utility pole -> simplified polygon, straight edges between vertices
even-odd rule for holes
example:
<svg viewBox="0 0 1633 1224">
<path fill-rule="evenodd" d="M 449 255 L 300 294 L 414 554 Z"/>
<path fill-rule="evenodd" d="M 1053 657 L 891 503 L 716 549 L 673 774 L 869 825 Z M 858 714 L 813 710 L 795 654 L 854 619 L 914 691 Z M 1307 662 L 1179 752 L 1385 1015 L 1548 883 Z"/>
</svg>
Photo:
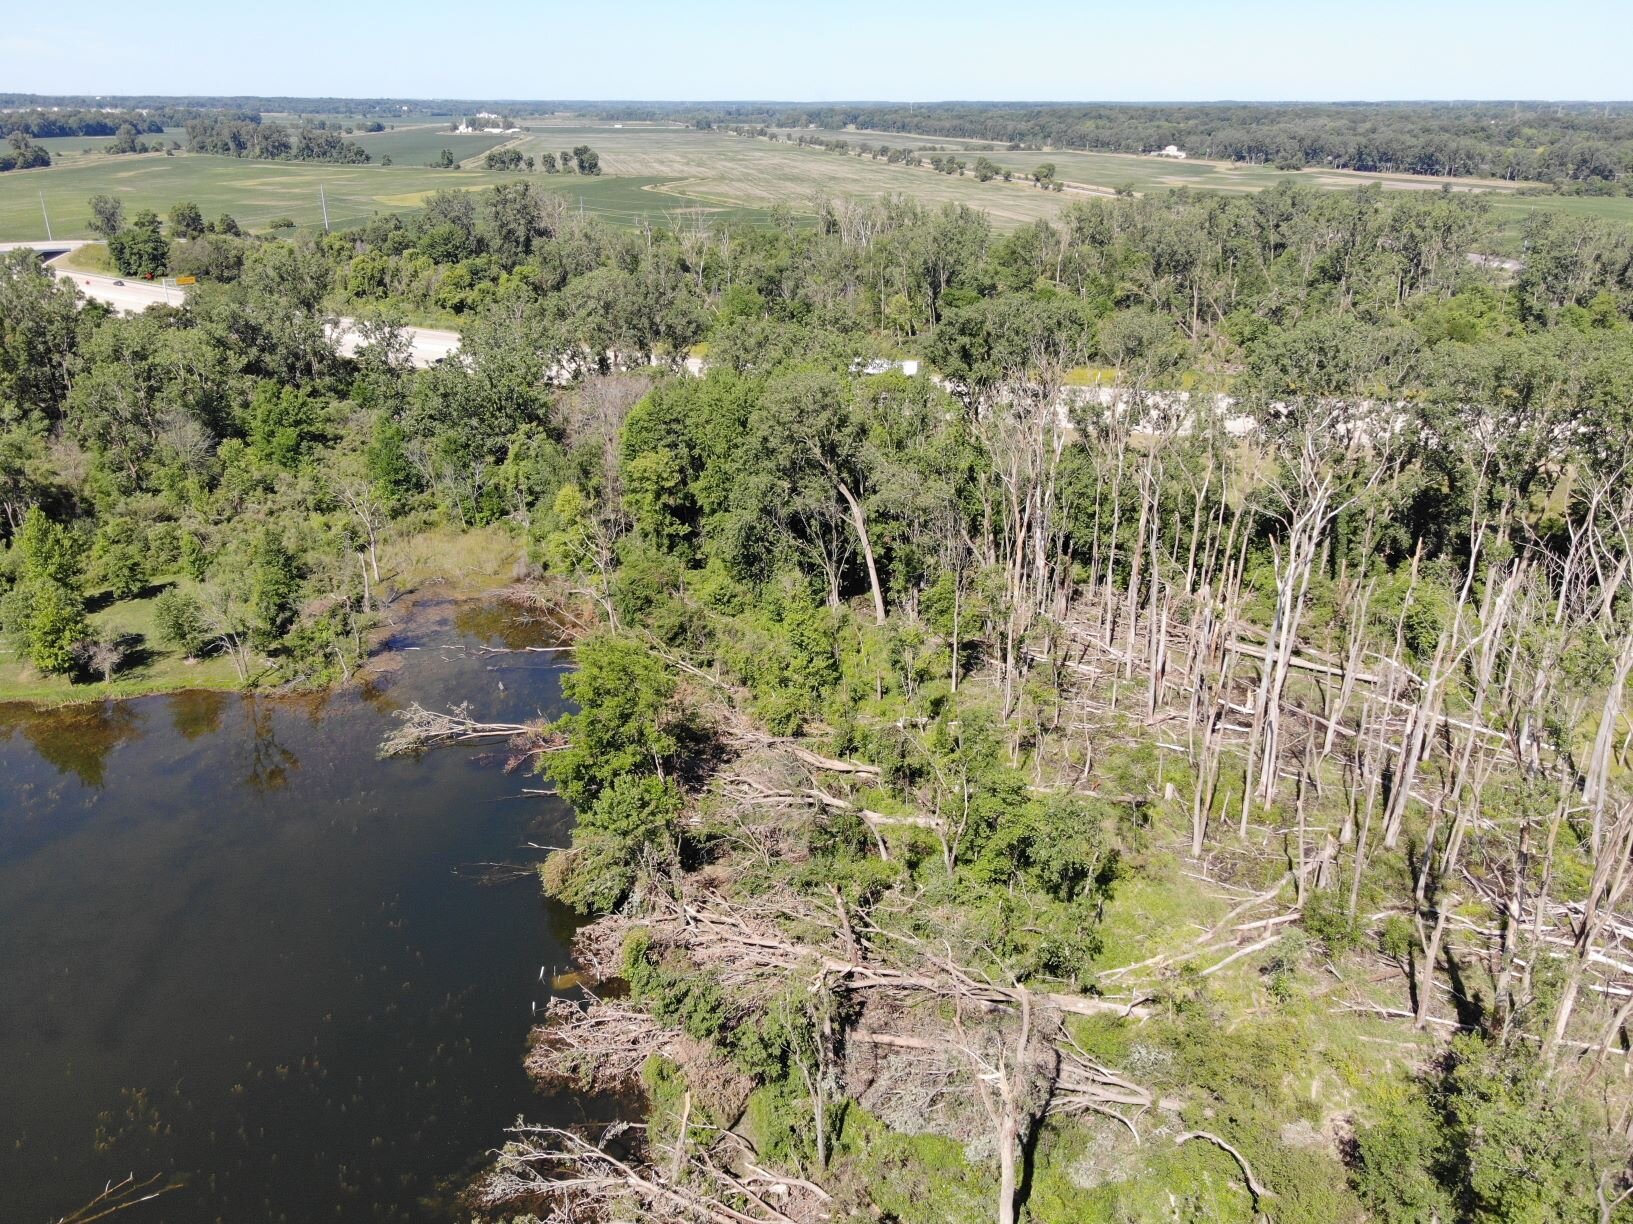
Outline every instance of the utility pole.
<svg viewBox="0 0 1633 1224">
<path fill-rule="evenodd" d="M 323 185 L 320 182 L 320 203 L 322 208 L 322 212 L 325 231 L 329 232 L 329 219 L 327 211 L 326 196 Z"/>
<path fill-rule="evenodd" d="M 48 241 L 54 241 L 53 237 L 47 209 L 42 190 L 39 192 L 39 196 L 46 227 Z"/>
</svg>

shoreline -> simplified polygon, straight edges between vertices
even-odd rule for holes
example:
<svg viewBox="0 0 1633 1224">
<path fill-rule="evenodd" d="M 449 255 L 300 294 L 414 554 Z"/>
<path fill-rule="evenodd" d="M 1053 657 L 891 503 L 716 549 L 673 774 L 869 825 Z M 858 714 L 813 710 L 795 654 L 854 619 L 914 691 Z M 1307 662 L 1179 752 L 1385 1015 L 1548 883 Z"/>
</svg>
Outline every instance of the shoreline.
<svg viewBox="0 0 1633 1224">
<path fill-rule="evenodd" d="M 388 661 L 402 653 L 391 641 L 402 634 L 424 606 L 440 602 L 467 603 L 488 601 L 510 584 L 497 578 L 489 584 L 458 579 L 432 578 L 400 593 L 390 603 L 375 613 L 383 618 L 367 633 L 368 651 L 348 677 L 323 684 L 305 684 L 295 681 L 263 686 L 251 680 L 242 682 L 229 672 L 218 680 L 207 676 L 179 676 L 179 684 L 159 680 L 146 684 L 139 679 L 122 689 L 118 678 L 111 682 L 94 681 L 72 687 L 57 697 L 28 695 L 25 689 L 13 696 L 6 684 L 0 681 L 0 707 L 24 706 L 37 710 L 56 710 L 192 692 L 210 692 L 234 694 L 297 695 L 338 692 L 370 681 L 389 669 Z"/>
<path fill-rule="evenodd" d="M 240 680 L 223 656 L 215 652 L 189 663 L 160 647 L 156 656 L 107 682 L 93 680 L 78 682 L 43 676 L 26 666 L 10 643 L 0 648 L 0 706 L 15 704 L 55 708 L 191 691 L 235 692 L 328 691 L 340 689 L 372 667 L 393 635 L 420 602 L 432 597 L 475 598 L 496 592 L 514 582 L 518 557 L 525 555 L 525 539 L 499 525 L 468 530 L 432 527 L 391 540 L 382 546 L 383 589 L 395 590 L 389 601 L 377 600 L 375 613 L 381 620 L 365 634 L 368 648 L 349 678 L 322 684 L 257 685 L 253 680 Z M 155 580 L 140 600 L 108 601 L 92 614 L 93 623 L 118 610 L 122 615 L 101 621 L 101 627 L 142 635 L 146 649 L 156 649 L 143 603 L 175 578 L 169 575 Z"/>
</svg>

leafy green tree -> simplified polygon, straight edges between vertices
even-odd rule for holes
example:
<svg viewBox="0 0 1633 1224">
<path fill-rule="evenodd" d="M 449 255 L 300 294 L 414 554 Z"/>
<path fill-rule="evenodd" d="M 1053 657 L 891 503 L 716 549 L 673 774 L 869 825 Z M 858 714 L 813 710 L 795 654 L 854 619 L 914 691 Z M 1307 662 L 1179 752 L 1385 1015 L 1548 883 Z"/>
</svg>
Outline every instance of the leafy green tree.
<svg viewBox="0 0 1633 1224">
<path fill-rule="evenodd" d="M 122 230 L 124 222 L 122 201 L 105 194 L 97 194 L 88 201 L 92 216 L 88 223 L 90 228 L 106 240 L 110 240 Z"/>
<path fill-rule="evenodd" d="M 0 171 L 16 169 L 26 169 L 46 167 L 52 164 L 50 153 L 42 146 L 33 143 L 25 132 L 18 130 L 11 133 L 7 142 L 10 152 L 0 154 Z"/>
<path fill-rule="evenodd" d="M 252 449 L 261 461 L 289 470 L 297 468 L 306 452 L 320 436 L 317 409 L 306 392 L 292 386 L 280 386 L 268 379 L 258 384 L 249 408 L 247 434 Z"/>
<path fill-rule="evenodd" d="M 377 419 L 364 456 L 366 473 L 377 493 L 388 507 L 397 507 L 418 489 L 418 477 L 408 453 L 405 434 L 400 425 L 382 414 Z"/>
<path fill-rule="evenodd" d="M 873 451 L 866 444 L 866 420 L 858 410 L 850 388 L 838 375 L 803 370 L 780 379 L 750 422 L 752 453 L 772 483 L 744 486 L 774 500 L 767 509 L 776 512 L 792 535 L 818 559 L 827 577 L 831 600 L 841 594 L 845 560 L 852 538 L 863 559 L 876 622 L 883 624 L 886 616 L 884 589 L 869 524 L 869 506 L 876 463 Z"/>
<path fill-rule="evenodd" d="M 167 218 L 172 236 L 178 239 L 189 240 L 201 237 L 205 232 L 205 221 L 201 211 L 197 205 L 191 202 L 181 201 L 171 207 Z"/>
<path fill-rule="evenodd" d="M 15 542 L 15 547 L 20 558 L 19 579 L 24 584 L 46 581 L 66 586 L 76 585 L 80 580 L 82 564 L 78 543 L 63 525 L 50 519 L 39 506 L 33 506 L 26 514 Z"/>
<path fill-rule="evenodd" d="M 193 532 L 189 531 L 182 534 L 179 547 L 181 570 L 195 581 L 203 581 L 207 575 L 210 557 L 204 542 Z"/>
<path fill-rule="evenodd" d="M 677 834 L 676 819 L 682 807 L 681 793 L 671 780 L 623 774 L 614 780 L 592 807 L 580 813 L 569 851 L 553 853 L 541 869 L 541 877 L 549 894 L 583 912 L 605 912 L 618 906 L 634 887 L 644 860 L 667 864 L 675 858 Z"/>
<path fill-rule="evenodd" d="M 170 587 L 160 594 L 154 605 L 155 630 L 159 641 L 189 657 L 197 657 L 209 642 L 209 632 L 203 609 L 197 599 L 176 587 Z"/>
<path fill-rule="evenodd" d="M 636 530 L 644 539 L 665 553 L 675 554 L 683 550 L 689 530 L 684 520 L 685 502 L 685 482 L 675 456 L 666 449 L 637 455 L 624 466 L 624 506 L 634 522 Z"/>
<path fill-rule="evenodd" d="M 78 544 L 62 525 L 50 520 L 37 505 L 26 514 L 14 545 L 18 557 L 17 586 L 8 598 L 5 616 L 7 627 L 36 667 L 47 674 L 68 672 L 75 666 L 75 645 L 86 636 L 83 596 L 80 589 L 81 559 Z"/>
<path fill-rule="evenodd" d="M 109 250 L 118 271 L 123 275 L 151 278 L 164 275 L 169 267 L 169 244 L 161 232 L 161 224 L 156 212 L 145 209 L 136 212 L 129 225 L 108 237 Z"/>
<path fill-rule="evenodd" d="M 263 527 L 256 537 L 251 554 L 249 574 L 249 601 L 252 632 L 257 643 L 264 646 L 270 645 L 285 633 L 294 619 L 301 578 L 297 561 L 275 531 Z"/>
<path fill-rule="evenodd" d="M 77 661 L 76 646 L 87 634 L 83 599 L 77 590 L 61 582 L 43 578 L 29 586 L 29 613 L 27 643 L 30 660 L 44 673 L 65 673 L 74 669 Z"/>
<path fill-rule="evenodd" d="M 102 525 L 92 545 L 91 558 L 94 574 L 107 584 L 113 594 L 120 599 L 131 598 L 140 592 L 147 583 L 146 542 L 137 524 L 130 517 L 112 517 Z"/>
<path fill-rule="evenodd" d="M 1466 1191 L 1469 1220 L 1478 1224 L 1546 1224 L 1553 1221 L 1591 1218 L 1595 1179 L 1583 1114 L 1545 1082 L 1542 1066 L 1529 1049 L 1497 1047 L 1474 1034 L 1455 1037 L 1442 1085 L 1457 1177 Z"/>
<path fill-rule="evenodd" d="M 1357 1129 L 1351 1179 L 1360 1197 L 1381 1224 L 1433 1224 L 1458 1218 L 1453 1189 L 1444 1178 L 1450 1144 L 1441 1119 L 1434 1111 L 1430 1100 L 1414 1086 L 1385 1085 L 1378 1087 L 1371 1123 Z"/>
<path fill-rule="evenodd" d="M 569 803 L 582 812 L 590 809 L 606 789 L 625 776 L 661 778 L 672 775 L 679 741 L 673 731 L 679 714 L 673 707 L 676 683 L 660 661 L 638 639 L 605 632 L 582 641 L 576 652 L 577 667 L 562 679 L 562 695 L 577 706 L 577 711 L 558 719 L 553 726 L 564 738 L 566 747 L 543 757 L 542 769 Z"/>
<path fill-rule="evenodd" d="M 68 278 L 60 280 L 44 267 L 33 251 L 21 250 L 0 254 L 0 426 L 10 426 L 29 419 L 39 426 L 56 420 L 69 391 L 71 362 L 81 324 L 78 293 Z"/>
</svg>

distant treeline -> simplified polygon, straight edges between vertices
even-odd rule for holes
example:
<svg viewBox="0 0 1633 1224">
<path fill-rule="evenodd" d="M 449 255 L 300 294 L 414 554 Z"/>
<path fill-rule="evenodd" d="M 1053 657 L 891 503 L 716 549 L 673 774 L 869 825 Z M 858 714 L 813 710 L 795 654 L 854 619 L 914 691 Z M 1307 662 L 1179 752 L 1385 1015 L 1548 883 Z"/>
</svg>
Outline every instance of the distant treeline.
<svg viewBox="0 0 1633 1224">
<path fill-rule="evenodd" d="M 183 110 L 162 108 L 155 110 L 129 110 L 109 111 L 101 109 L 66 110 L 25 110 L 0 113 L 0 138 L 20 132 L 34 139 L 71 136 L 113 137 L 117 135 L 123 126 L 130 126 L 138 133 L 162 133 L 167 125 L 179 125 L 199 115 L 199 110 L 190 108 Z"/>
<path fill-rule="evenodd" d="M 368 163 L 371 157 L 360 145 L 345 139 L 339 131 L 325 127 L 303 126 L 294 130 L 278 122 L 262 122 L 258 113 L 228 114 L 197 118 L 186 123 L 187 147 L 192 152 L 254 159 L 312 161 L 348 164 Z"/>
<path fill-rule="evenodd" d="M 517 117 L 567 110 L 607 119 L 660 119 L 709 126 L 734 124 L 841 129 L 849 127 L 929 137 L 975 139 L 1003 146 L 1141 153 L 1176 145 L 1194 156 L 1295 169 L 1308 166 L 1379 172 L 1486 177 L 1621 188 L 1633 180 L 1633 103 L 1451 102 L 1339 103 L 1224 103 L 1151 105 L 952 102 L 923 104 L 754 102 L 577 102 L 565 100 L 133 96 L 110 98 L 0 94 L 0 136 L 19 129 L 31 135 L 114 135 L 122 122 L 178 123 L 201 115 L 278 113 L 396 118 L 462 115 L 485 109 Z M 103 113 L 107 106 L 123 107 L 125 114 Z"/>
<path fill-rule="evenodd" d="M 101 96 L 0 93 L 0 112 L 38 111 L 55 114 L 72 109 L 95 113 L 109 107 L 169 116 L 169 121 L 177 125 L 203 113 L 214 111 L 279 113 L 297 115 L 352 115 L 385 117 L 446 116 L 461 108 L 478 109 L 485 104 L 450 100 L 315 97 L 142 95 Z M 6 112 L 0 119 L 13 118 Z"/>
<path fill-rule="evenodd" d="M 1489 103 L 1269 104 L 1241 103 L 1156 106 L 998 103 L 799 105 L 768 103 L 679 106 L 656 104 L 596 108 L 598 117 L 618 119 L 678 119 L 702 126 L 749 123 L 788 127 L 855 128 L 935 137 L 985 140 L 1004 146 L 1144 153 L 1175 145 L 1196 157 L 1296 168 L 1311 166 L 1374 172 L 1487 177 L 1511 180 L 1626 183 L 1633 178 L 1633 104 Z"/>
</svg>

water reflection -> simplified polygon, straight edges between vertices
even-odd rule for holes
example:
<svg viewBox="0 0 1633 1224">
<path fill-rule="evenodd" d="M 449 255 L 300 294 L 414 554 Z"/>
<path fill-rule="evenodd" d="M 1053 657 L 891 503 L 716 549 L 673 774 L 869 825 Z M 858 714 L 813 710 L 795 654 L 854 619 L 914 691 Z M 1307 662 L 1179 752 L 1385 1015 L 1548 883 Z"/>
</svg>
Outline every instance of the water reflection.
<svg viewBox="0 0 1633 1224">
<path fill-rule="evenodd" d="M 244 782 L 252 789 L 263 793 L 280 790 L 287 784 L 290 773 L 299 768 L 299 756 L 278 741 L 272 702 L 268 699 L 248 697 L 246 703 L 251 741 L 250 766 Z"/>
<path fill-rule="evenodd" d="M 186 740 L 193 740 L 219 731 L 230 698 L 226 694 L 209 691 L 198 691 L 170 695 L 164 699 L 168 709 L 173 729 Z"/>
<path fill-rule="evenodd" d="M 472 865 L 528 859 L 527 843 L 557 839 L 568 816 L 554 801 L 519 796 L 525 781 L 480 764 L 476 755 L 444 750 L 415 761 L 380 761 L 374 752 L 394 708 L 413 700 L 442 705 L 469 697 L 479 714 L 508 721 L 553 712 L 560 694 L 550 657 L 420 649 L 399 656 L 400 667 L 372 691 L 294 699 L 199 693 L 50 712 L 0 707 L 0 1220 L 51 1220 L 133 1169 L 181 1178 L 185 1188 L 119 1216 L 131 1224 L 332 1220 L 400 1221 L 448 1218 L 452 1196 L 516 1115 L 576 1119 L 582 1102 L 536 1100 L 519 1066 L 542 964 L 562 963 L 571 918 L 545 905 L 531 884 L 481 888 Z M 501 625 L 443 608 L 409 631 L 411 644 L 518 642 Z"/>
<path fill-rule="evenodd" d="M 108 757 L 115 748 L 139 735 L 142 716 L 133 702 L 102 702 L 48 710 L 25 706 L 0 706 L 0 736 L 9 740 L 13 733 L 20 732 L 37 754 L 60 772 L 74 775 L 85 787 L 103 787 Z"/>
</svg>

